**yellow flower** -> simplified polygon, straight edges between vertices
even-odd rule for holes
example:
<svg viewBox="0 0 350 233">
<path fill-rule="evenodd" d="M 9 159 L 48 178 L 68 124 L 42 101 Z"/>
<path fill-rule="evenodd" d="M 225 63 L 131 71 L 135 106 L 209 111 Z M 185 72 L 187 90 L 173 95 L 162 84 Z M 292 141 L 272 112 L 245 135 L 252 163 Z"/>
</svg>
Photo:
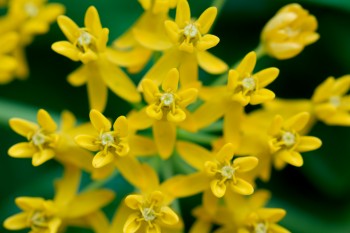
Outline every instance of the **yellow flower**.
<svg viewBox="0 0 350 233">
<path fill-rule="evenodd" d="M 314 113 L 318 119 L 329 125 L 333 125 L 350 126 L 350 96 L 345 94 L 350 90 L 350 75 L 345 75 L 336 80 L 334 77 L 330 77 L 317 87 L 311 99 L 312 103 L 314 107 Z"/>
<path fill-rule="evenodd" d="M 191 20 L 191 16 L 189 4 L 186 0 L 179 0 L 177 5 L 175 21 L 169 20 L 165 21 L 165 27 L 168 35 L 173 44 L 172 48 L 165 52 L 161 58 L 157 62 L 147 73 L 143 78 L 151 79 L 155 81 L 159 84 L 169 69 L 176 67 L 180 73 L 180 83 L 184 86 L 197 82 L 198 78 L 198 65 L 206 71 L 212 74 L 218 74 L 227 70 L 227 65 L 218 58 L 206 51 L 208 49 L 217 45 L 219 41 L 219 38 L 208 33 L 214 21 L 217 14 L 217 10 L 215 7 L 211 7 L 204 11 L 196 21 Z"/>
<path fill-rule="evenodd" d="M 305 46 L 313 43 L 319 39 L 319 34 L 315 32 L 317 28 L 317 21 L 315 17 L 309 14 L 307 10 L 303 9 L 299 4 L 294 3 L 285 6 L 279 10 L 276 14 L 264 27 L 261 34 L 261 42 L 264 52 L 278 59 L 289 59 L 299 54 L 303 50 Z"/>
<path fill-rule="evenodd" d="M 16 57 L 11 56 L 11 54 L 17 46 L 19 38 L 18 39 L 18 34 L 14 32 L 9 32 L 11 33 L 7 33 L 0 36 L 0 84 L 4 84 L 10 82 L 13 78 L 18 64 L 15 58 Z"/>
<path fill-rule="evenodd" d="M 233 143 L 237 147 L 240 140 L 240 123 L 244 115 L 244 111 L 243 106 L 246 106 L 248 103 L 253 104 L 260 104 L 274 99 L 275 95 L 273 92 L 265 88 L 269 84 L 276 79 L 279 73 L 278 68 L 270 68 L 264 69 L 254 74 L 252 73 L 256 63 L 256 56 L 255 52 L 250 52 L 245 56 L 236 69 L 230 69 L 227 86 L 203 87 L 199 93 L 200 97 L 205 100 L 205 103 L 200 106 L 193 114 L 198 128 L 202 128 L 208 126 L 224 115 L 224 120 L 223 132 L 226 143 L 227 142 Z"/>
<path fill-rule="evenodd" d="M 108 230 L 108 221 L 105 215 L 99 209 L 106 205 L 114 199 L 114 192 L 107 190 L 100 190 L 88 191 L 78 194 L 76 192 L 80 183 L 81 173 L 79 169 L 71 166 L 66 166 L 63 178 L 57 183 L 54 200 L 46 200 L 42 198 L 32 197 L 18 197 L 15 201 L 17 205 L 23 212 L 14 215 L 6 219 L 4 223 L 4 227 L 10 230 L 19 230 L 27 228 L 31 228 L 31 232 L 42 233 L 54 233 L 59 232 L 64 225 L 72 225 L 83 222 L 87 227 L 91 227 L 99 233 Z M 99 217 L 100 223 L 96 226 L 93 219 Z"/>
<path fill-rule="evenodd" d="M 232 190 L 243 195 L 248 195 L 252 194 L 254 190 L 251 184 L 242 179 L 242 174 L 253 169 L 258 164 L 258 160 L 254 157 L 247 157 L 237 158 L 232 161 L 234 148 L 232 144 L 230 143 L 225 144 L 217 153 L 213 154 L 198 145 L 186 142 L 177 142 L 177 150 L 182 158 L 188 163 L 199 171 L 191 175 L 180 177 L 177 184 L 172 187 L 170 185 L 167 187 L 169 190 L 178 189 L 182 191 L 175 191 L 182 194 L 176 194 L 183 196 L 189 196 L 210 188 L 214 195 L 219 198 L 224 196 L 226 192 L 226 188 L 228 187 Z"/>
<path fill-rule="evenodd" d="M 131 102 L 139 102 L 141 98 L 134 84 L 130 79 L 120 68 L 113 65 L 109 59 L 108 52 L 106 49 L 106 44 L 108 40 L 108 36 L 109 30 L 106 28 L 102 28 L 98 12 L 95 7 L 90 6 L 85 15 L 85 28 L 80 28 L 69 18 L 65 16 L 59 16 L 58 21 L 59 26 L 69 41 L 62 41 L 56 42 L 52 45 L 52 49 L 56 52 L 74 61 L 82 61 L 84 64 L 68 76 L 69 83 L 74 86 L 80 86 L 87 83 L 87 87 L 90 106 L 91 108 L 103 111 L 107 102 L 107 86 L 117 95 Z"/>
<path fill-rule="evenodd" d="M 124 156 L 128 154 L 129 150 L 129 145 L 127 141 L 128 131 L 128 124 L 126 119 L 123 115 L 117 118 L 113 125 L 113 130 L 111 130 L 111 123 L 103 114 L 96 110 L 90 110 L 90 119 L 92 124 L 97 131 L 96 135 L 79 135 L 75 137 L 77 144 L 86 149 L 93 151 L 99 151 L 94 157 L 92 162 L 94 167 L 98 168 L 106 165 L 113 162 L 117 156 Z"/>
<path fill-rule="evenodd" d="M 182 90 L 178 90 L 179 73 L 175 67 L 169 71 L 162 84 L 162 91 L 160 91 L 157 85 L 151 80 L 146 79 L 142 81 L 143 93 L 148 106 L 141 110 L 131 118 L 129 118 L 130 124 L 139 129 L 144 129 L 153 125 L 153 136 L 160 155 L 164 159 L 168 158 L 172 153 L 176 139 L 176 126 L 178 125 L 183 128 L 191 130 L 195 130 L 195 124 L 189 116 L 189 113 L 186 109 L 187 106 L 195 101 L 197 96 L 197 89 L 193 88 L 189 88 Z"/>
<path fill-rule="evenodd" d="M 28 76 L 28 68 L 25 56 L 25 46 L 31 43 L 35 35 L 48 33 L 50 24 L 56 20 L 57 16 L 63 13 L 65 9 L 63 5 L 58 3 L 47 3 L 47 0 L 11 0 L 8 5 L 8 13 L 3 18 L 1 22 L 0 34 L 8 32 L 15 31 L 19 36 L 19 43 L 14 52 L 14 56 L 16 59 L 18 64 L 15 75 L 19 78 L 23 79 Z"/>
</svg>

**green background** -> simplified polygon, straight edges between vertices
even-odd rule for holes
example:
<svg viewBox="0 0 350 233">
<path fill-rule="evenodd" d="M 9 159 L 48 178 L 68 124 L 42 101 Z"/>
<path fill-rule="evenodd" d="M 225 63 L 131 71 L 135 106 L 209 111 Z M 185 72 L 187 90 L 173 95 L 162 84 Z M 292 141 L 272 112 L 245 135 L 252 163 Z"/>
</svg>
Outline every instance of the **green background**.
<svg viewBox="0 0 350 233">
<path fill-rule="evenodd" d="M 49 33 L 45 35 L 37 36 L 33 43 L 26 49 L 31 75 L 26 81 L 16 80 L 0 87 L 0 222 L 18 211 L 13 199 L 18 196 L 40 196 L 52 199 L 53 193 L 52 181 L 61 176 L 62 167 L 53 160 L 39 167 L 33 168 L 29 159 L 13 159 L 6 154 L 9 146 L 24 140 L 8 127 L 8 118 L 19 117 L 34 121 L 38 108 L 44 108 L 57 119 L 62 110 L 67 109 L 71 111 L 82 121 L 87 121 L 89 112 L 85 86 L 77 88 L 69 85 L 65 77 L 76 68 L 79 64 L 53 52 L 50 47 L 53 42 L 65 39 L 57 25 L 53 24 Z M 280 223 L 294 233 L 350 233 L 350 129 L 345 127 L 327 126 L 319 122 L 310 134 L 322 138 L 323 144 L 322 149 L 304 154 L 305 164 L 302 168 L 287 167 L 284 171 L 274 172 L 270 183 L 260 185 L 271 190 L 274 195 L 268 206 L 287 209 L 287 215 Z M 273 66 L 280 68 L 280 75 L 270 87 L 280 98 L 310 98 L 315 87 L 329 76 L 339 77 L 350 72 L 350 0 L 302 0 L 296 1 L 318 18 L 320 40 L 309 46 L 298 56 L 289 60 L 279 61 L 266 56 L 258 62 L 257 69 Z M 210 51 L 220 57 L 229 64 L 233 64 L 247 53 L 255 48 L 259 41 L 260 32 L 265 23 L 272 17 L 279 8 L 292 1 L 280 0 L 227 0 L 212 32 L 221 38 L 221 42 Z M 135 21 L 142 11 L 136 0 L 65 0 L 60 2 L 66 6 L 66 14 L 80 25 L 83 25 L 83 17 L 88 6 L 95 5 L 99 12 L 103 26 L 110 29 L 110 42 L 119 36 Z M 105 115 L 114 119 L 118 116 L 128 112 L 130 106 L 110 92 L 108 103 Z M 106 184 L 117 192 L 119 198 L 132 189 L 122 178 L 117 178 Z M 197 16 L 212 3 L 208 0 L 189 0 L 193 16 Z M 180 200 L 183 210 L 195 205 L 200 201 L 196 196 Z M 106 208 L 107 214 L 112 215 L 119 199 Z M 187 210 L 184 214 L 187 229 L 193 220 Z M 215 78 L 201 71 L 201 78 L 207 82 Z M 139 74 L 132 76 L 136 83 L 143 75 Z M 68 232 L 84 232 L 78 229 L 72 229 Z M 0 226 L 0 232 L 8 232 Z M 85 176 L 83 184 L 88 180 Z"/>
</svg>

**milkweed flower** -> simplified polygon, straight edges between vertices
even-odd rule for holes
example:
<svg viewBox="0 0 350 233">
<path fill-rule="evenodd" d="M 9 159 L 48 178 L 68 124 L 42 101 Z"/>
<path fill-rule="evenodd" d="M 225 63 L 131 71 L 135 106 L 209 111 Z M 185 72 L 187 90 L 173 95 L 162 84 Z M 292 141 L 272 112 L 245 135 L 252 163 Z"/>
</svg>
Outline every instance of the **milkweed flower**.
<svg viewBox="0 0 350 233">
<path fill-rule="evenodd" d="M 8 12 L 2 19 L 0 23 L 0 34 L 13 31 L 19 34 L 19 42 L 14 51 L 13 54 L 17 61 L 17 67 L 14 75 L 21 79 L 27 78 L 29 72 L 25 54 L 25 46 L 31 43 L 34 38 L 34 36 L 47 33 L 49 29 L 50 24 L 56 20 L 57 16 L 64 13 L 65 9 L 63 5 L 58 3 L 48 3 L 47 0 L 34 1 L 30 0 L 11 0 L 8 4 Z"/>
<path fill-rule="evenodd" d="M 215 7 L 211 7 L 205 10 L 197 20 L 191 20 L 190 6 L 186 0 L 179 0 L 177 5 L 175 21 L 171 20 L 166 20 L 165 23 L 167 34 L 174 46 L 168 49 L 152 68 L 148 71 L 144 77 L 144 79 L 150 79 L 156 81 L 157 85 L 161 83 L 162 79 L 171 68 L 178 68 L 180 75 L 180 81 L 183 86 L 189 85 L 198 81 L 198 65 L 206 71 L 212 74 L 217 74 L 222 73 L 227 70 L 227 65 L 217 57 L 206 51 L 219 43 L 219 38 L 208 33 L 214 21 L 217 14 L 217 10 Z"/>
<path fill-rule="evenodd" d="M 55 196 L 53 200 L 48 200 L 38 197 L 18 197 L 15 201 L 17 206 L 23 211 L 8 218 L 4 222 L 4 228 L 11 230 L 19 230 L 27 228 L 31 228 L 31 232 L 44 233 L 57 233 L 64 227 L 75 223 L 84 222 L 84 224 L 100 233 L 106 232 L 108 229 L 108 222 L 107 218 L 100 209 L 113 200 L 115 196 L 113 192 L 105 189 L 101 190 L 88 191 L 77 194 L 76 192 L 80 183 L 81 173 L 78 168 L 66 165 L 63 178 L 57 182 Z M 94 218 L 98 218 L 100 222 L 97 227 L 94 220 Z"/>
<path fill-rule="evenodd" d="M 12 55 L 14 50 L 17 46 L 19 38 L 18 39 L 18 34 L 14 32 L 10 32 L 2 35 L 0 35 L 0 84 L 4 84 L 10 82 L 14 76 L 18 65 L 16 58 Z"/>
<path fill-rule="evenodd" d="M 264 27 L 261 34 L 261 44 L 263 51 L 269 55 L 278 59 L 289 59 L 299 54 L 304 48 L 306 46 L 313 43 L 319 39 L 319 34 L 315 32 L 317 28 L 317 21 L 315 17 L 309 14 L 307 10 L 303 9 L 299 4 L 293 3 L 294 4 L 289 4 L 280 9 L 276 14 Z"/>
<path fill-rule="evenodd" d="M 205 101 L 193 114 L 198 128 L 202 128 L 208 126 L 224 115 L 223 133 L 226 142 L 234 143 L 237 148 L 239 140 L 240 123 L 244 115 L 244 111 L 243 107 L 250 103 L 253 105 L 260 104 L 274 99 L 275 95 L 273 92 L 265 88 L 265 87 L 276 79 L 279 73 L 278 69 L 273 67 L 264 69 L 254 74 L 253 71 L 256 64 L 256 52 L 250 52 L 245 56 L 236 69 L 229 70 L 228 84 L 225 86 L 201 87 L 199 95 Z"/>
<path fill-rule="evenodd" d="M 109 30 L 106 28 L 102 28 L 98 12 L 95 7 L 90 6 L 85 15 L 85 27 L 80 28 L 69 18 L 65 16 L 58 16 L 57 23 L 69 41 L 62 41 L 56 42 L 52 45 L 52 49 L 56 52 L 74 61 L 82 61 L 83 65 L 68 76 L 68 82 L 74 86 L 80 86 L 86 83 L 87 87 L 90 106 L 93 109 L 103 111 L 107 102 L 107 87 L 111 89 L 115 94 L 130 102 L 140 102 L 140 96 L 134 84 L 126 74 L 118 67 L 113 64 L 108 58 L 106 46 L 108 39 Z"/>
<path fill-rule="evenodd" d="M 144 79 L 141 84 L 143 88 L 143 93 L 148 106 L 143 108 L 137 113 L 133 117 L 129 118 L 130 124 L 139 129 L 145 129 L 152 126 L 154 139 L 160 155 L 164 159 L 168 158 L 172 153 L 176 139 L 176 126 L 178 126 L 192 131 L 196 130 L 194 119 L 190 118 L 190 114 L 185 108 L 196 100 L 198 92 L 196 88 L 186 88 L 178 90 L 179 74 L 178 69 L 174 68 L 167 72 L 168 73 L 162 83 L 161 90 L 158 87 L 152 80 Z"/>
</svg>

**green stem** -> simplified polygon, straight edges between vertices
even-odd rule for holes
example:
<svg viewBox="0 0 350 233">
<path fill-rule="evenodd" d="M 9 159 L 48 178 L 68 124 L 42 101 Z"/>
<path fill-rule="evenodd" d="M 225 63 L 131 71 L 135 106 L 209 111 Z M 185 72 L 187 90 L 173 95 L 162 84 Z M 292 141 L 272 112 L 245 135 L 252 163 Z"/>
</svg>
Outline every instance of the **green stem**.
<svg viewBox="0 0 350 233">
<path fill-rule="evenodd" d="M 85 187 L 82 191 L 83 192 L 94 190 L 98 189 L 102 187 L 107 183 L 119 175 L 119 171 L 117 170 L 115 170 L 110 176 L 102 180 L 98 180 L 91 183 Z"/>
</svg>

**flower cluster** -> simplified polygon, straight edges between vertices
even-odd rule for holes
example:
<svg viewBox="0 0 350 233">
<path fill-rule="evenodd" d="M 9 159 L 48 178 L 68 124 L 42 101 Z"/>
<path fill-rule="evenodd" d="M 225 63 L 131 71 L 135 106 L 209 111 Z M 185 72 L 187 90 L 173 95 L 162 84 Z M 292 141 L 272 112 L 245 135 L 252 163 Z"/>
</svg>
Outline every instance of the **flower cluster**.
<svg viewBox="0 0 350 233">
<path fill-rule="evenodd" d="M 307 135 L 318 120 L 330 125 L 350 126 L 350 100 L 347 93 L 350 88 L 350 76 L 346 75 L 338 79 L 331 77 L 318 86 L 310 100 L 285 100 L 276 98 L 275 93 L 267 87 L 279 76 L 280 70 L 274 66 L 255 70 L 260 58 L 265 54 L 277 59 L 289 59 L 301 53 L 304 47 L 318 40 L 316 19 L 298 4 L 291 4 L 284 7 L 270 20 L 262 30 L 260 43 L 255 51 L 249 51 L 236 65 L 228 66 L 223 60 L 207 51 L 219 44 L 219 37 L 209 33 L 220 10 L 213 6 L 208 8 L 195 19 L 191 14 L 190 3 L 185 0 L 138 0 L 144 11 L 140 17 L 126 32 L 109 44 L 109 29 L 102 26 L 98 11 L 93 5 L 87 9 L 84 20 L 84 26 L 79 26 L 64 13 L 64 7 L 57 3 L 48 3 L 43 0 L 8 0 L 8 12 L 0 21 L 0 83 L 8 83 L 14 78 L 25 78 L 28 74 L 23 48 L 30 43 L 35 35 L 46 33 L 50 24 L 56 20 L 66 40 L 53 43 L 51 48 L 55 52 L 82 65 L 68 75 L 68 82 L 73 86 L 87 85 L 90 122 L 78 124 L 72 112 L 63 111 L 59 125 L 45 109 L 37 111 L 37 123 L 19 118 L 11 118 L 9 122 L 11 129 L 24 138 L 24 142 L 19 142 L 8 149 L 9 156 L 16 158 L 32 158 L 32 166 L 43 166 L 49 160 L 54 160 L 62 165 L 64 171 L 61 179 L 55 183 L 55 193 L 52 199 L 37 197 L 18 197 L 15 201 L 21 212 L 7 218 L 3 224 L 6 229 L 15 230 L 30 228 L 32 233 L 54 233 L 63 232 L 70 226 L 89 228 L 98 233 L 158 233 L 165 232 L 180 233 L 186 230 L 192 233 L 226 232 L 285 233 L 289 231 L 277 223 L 286 215 L 287 209 L 267 207 L 271 192 L 260 188 L 256 181 L 269 182 L 272 169 L 282 169 L 287 165 L 301 167 L 304 162 L 302 153 L 318 149 L 322 143 L 319 138 Z M 123 197 L 111 221 L 102 208 L 114 200 L 119 187 L 112 191 L 100 187 L 117 176 L 121 176 L 136 189 Z M 135 108 L 112 121 L 104 114 L 109 90 Z M 194 223 L 190 225 L 183 217 L 178 200 L 202 193 L 198 206 L 193 209 Z M 220 75 L 210 86 L 202 82 L 200 69 L 209 74 Z M 92 188 L 80 189 L 82 171 L 91 176 Z M 142 72 L 144 74 L 138 84 L 129 75 Z M 216 126 L 220 129 L 212 135 L 208 127 Z M 209 134 L 211 139 L 204 142 L 198 139 Z M 260 106 L 252 110 L 245 109 L 250 105 Z"/>
</svg>

